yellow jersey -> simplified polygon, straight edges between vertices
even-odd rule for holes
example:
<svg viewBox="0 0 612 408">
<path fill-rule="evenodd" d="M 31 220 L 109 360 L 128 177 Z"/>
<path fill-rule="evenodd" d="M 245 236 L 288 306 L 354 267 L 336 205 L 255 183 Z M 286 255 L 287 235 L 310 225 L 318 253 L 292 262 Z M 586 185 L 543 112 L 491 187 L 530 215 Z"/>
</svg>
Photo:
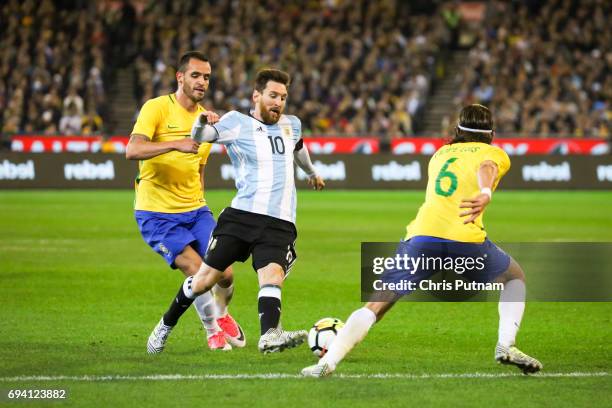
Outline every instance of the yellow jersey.
<svg viewBox="0 0 612 408">
<path fill-rule="evenodd" d="M 485 240 L 486 234 L 483 223 L 483 213 L 471 223 L 464 224 L 465 217 L 459 217 L 460 213 L 467 210 L 459 207 L 463 199 L 475 197 L 479 194 L 480 190 L 477 173 L 482 162 L 489 160 L 496 163 L 499 171 L 492 190 L 496 188 L 501 178 L 506 174 L 510 167 L 510 160 L 508 156 L 502 149 L 483 143 L 469 142 L 471 143 L 458 143 L 442 146 L 430 159 L 428 167 L 428 180 L 425 202 L 420 208 L 416 217 L 407 227 L 406 239 L 420 235 L 430 236 L 457 241 L 480 243 Z"/>
<path fill-rule="evenodd" d="M 197 154 L 185 153 L 174 150 L 139 162 L 139 172 L 135 185 L 136 195 L 134 209 L 168 213 L 175 213 L 191 211 L 206 205 L 200 173 L 200 167 L 206 164 L 212 146 L 208 143 L 202 143 Z M 146 136 L 153 142 L 161 142 L 177 140 L 190 136 L 193 123 L 204 108 L 198 105 L 197 110 L 192 112 L 187 111 L 176 99 L 173 93 L 148 100 L 141 109 L 132 133 Z"/>
</svg>

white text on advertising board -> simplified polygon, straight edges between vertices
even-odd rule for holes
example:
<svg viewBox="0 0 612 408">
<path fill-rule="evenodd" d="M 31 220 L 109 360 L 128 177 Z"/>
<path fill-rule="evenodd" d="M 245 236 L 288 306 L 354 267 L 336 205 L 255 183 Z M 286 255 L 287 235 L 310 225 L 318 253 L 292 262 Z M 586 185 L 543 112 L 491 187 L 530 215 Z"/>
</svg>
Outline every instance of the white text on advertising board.
<svg viewBox="0 0 612 408">
<path fill-rule="evenodd" d="M 417 161 L 404 165 L 400 164 L 395 161 L 392 161 L 387 164 L 379 165 L 372 165 L 372 179 L 375 181 L 417 181 L 421 180 L 421 168 L 419 162 Z"/>
<path fill-rule="evenodd" d="M 115 177 L 115 172 L 113 163 L 111 160 L 98 164 L 92 163 L 88 160 L 85 160 L 80 163 L 68 163 L 64 165 L 64 175 L 66 180 L 113 180 Z"/>
<path fill-rule="evenodd" d="M 33 180 L 35 177 L 35 168 L 33 160 L 29 160 L 24 163 L 13 163 L 5 159 L 0 164 L 0 180 Z"/>
<path fill-rule="evenodd" d="M 565 161 L 560 164 L 552 165 L 543 161 L 535 165 L 524 165 L 522 168 L 523 181 L 571 181 L 571 171 L 569 163 Z"/>
<path fill-rule="evenodd" d="M 338 161 L 335 163 L 325 164 L 317 160 L 313 164 L 316 169 L 318 174 L 325 180 L 329 180 L 340 181 L 346 180 L 346 167 L 344 161 Z M 299 180 L 305 180 L 309 177 L 298 167 L 297 176 Z"/>
<path fill-rule="evenodd" d="M 597 168 L 597 177 L 598 181 L 612 181 L 612 165 L 598 165 Z"/>
</svg>

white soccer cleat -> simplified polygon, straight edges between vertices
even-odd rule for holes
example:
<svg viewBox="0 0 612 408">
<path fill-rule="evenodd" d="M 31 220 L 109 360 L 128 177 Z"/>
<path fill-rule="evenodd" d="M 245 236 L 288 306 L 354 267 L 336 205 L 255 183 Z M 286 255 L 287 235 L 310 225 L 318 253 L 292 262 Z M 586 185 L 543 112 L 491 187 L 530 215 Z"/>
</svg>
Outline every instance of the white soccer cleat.
<svg viewBox="0 0 612 408">
<path fill-rule="evenodd" d="M 154 329 L 149 337 L 147 344 L 147 350 L 148 354 L 157 354 L 162 352 L 165 346 L 167 339 L 171 332 L 174 326 L 169 326 L 165 325 L 162 317 L 159 322 Z"/>
<path fill-rule="evenodd" d="M 301 374 L 302 376 L 307 377 L 321 378 L 330 376 L 333 372 L 332 368 L 326 363 L 318 364 L 306 367 L 307 368 L 302 369 Z"/>
<path fill-rule="evenodd" d="M 506 347 L 497 343 L 495 350 L 495 359 L 498 363 L 514 365 L 521 369 L 524 374 L 536 373 L 543 368 L 543 364 L 536 359 L 524 353 L 514 346 Z"/>
<path fill-rule="evenodd" d="M 259 351 L 265 354 L 278 352 L 282 352 L 286 349 L 296 347 L 303 343 L 307 338 L 308 333 L 304 330 L 294 331 L 286 331 L 276 328 L 270 328 L 265 334 L 261 336 L 258 345 Z"/>
</svg>

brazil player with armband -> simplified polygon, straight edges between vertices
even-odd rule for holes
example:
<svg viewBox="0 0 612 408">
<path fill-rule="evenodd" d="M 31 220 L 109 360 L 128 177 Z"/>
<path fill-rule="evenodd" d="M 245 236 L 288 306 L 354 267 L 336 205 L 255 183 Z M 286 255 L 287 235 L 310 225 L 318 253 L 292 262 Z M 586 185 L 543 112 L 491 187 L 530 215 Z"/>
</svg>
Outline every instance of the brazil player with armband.
<svg viewBox="0 0 612 408">
<path fill-rule="evenodd" d="M 212 122 L 218 121 L 218 115 L 211 111 L 207 111 L 199 104 L 208 88 L 211 72 L 211 64 L 201 52 L 189 51 L 181 57 L 176 75 L 178 86 L 176 93 L 162 96 L 149 100 L 144 104 L 139 114 L 126 150 L 126 159 L 139 160 L 139 172 L 136 182 L 135 217 L 143 239 L 173 268 L 181 270 L 185 276 L 192 276 L 199 270 L 215 223 L 213 216 L 204 199 L 204 169 L 211 148 L 211 144 L 195 142 L 190 136 L 193 121 L 203 114 Z M 233 281 L 231 267 L 227 264 L 223 276 L 210 293 L 203 294 L 195 299 L 194 304 L 206 332 L 209 349 L 230 350 L 232 346 L 245 347 L 244 332 L 228 312 L 227 308 L 233 294 Z M 153 354 L 162 352 L 174 323 L 169 316 L 163 316 L 147 344 L 148 353 Z"/>
<path fill-rule="evenodd" d="M 307 339 L 307 332 L 303 330 L 287 331 L 280 326 L 281 308 L 281 291 L 284 281 L 296 259 L 295 244 L 297 233 L 295 226 L 297 200 L 295 186 L 294 161 L 309 175 L 309 184 L 316 190 L 322 189 L 326 183 L 317 175 L 301 136 L 301 122 L 297 117 L 283 114 L 291 78 L 283 70 L 265 69 L 258 72 L 252 97 L 255 107 L 249 116 L 233 110 L 224 115 L 217 123 L 210 125 L 206 116 L 202 114 L 195 122 L 191 133 L 194 140 L 201 142 L 219 143 L 225 146 L 235 171 L 237 192 L 230 206 L 221 212 L 202 266 L 195 275 L 187 278 L 164 316 L 170 316 L 175 323 L 194 300 L 214 287 L 222 277 L 222 271 L 236 261 L 245 262 L 251 255 L 253 268 L 257 273 L 259 285 L 258 308 L 260 323 L 260 337 L 257 348 L 264 354 L 282 351 L 299 345 Z"/>
<path fill-rule="evenodd" d="M 515 365 L 526 374 L 539 371 L 542 367 L 541 362 L 517 349 L 515 342 L 525 307 L 525 277 L 520 265 L 488 239 L 483 224 L 483 215 L 500 180 L 510 168 L 510 159 L 503 150 L 491 145 L 494 134 L 491 112 L 482 105 L 474 104 L 466 107 L 461 111 L 454 139 L 435 153 L 429 162 L 426 198 L 415 219 L 408 225 L 406 238 L 398 245 L 397 254 L 401 257 L 419 258 L 466 257 L 482 256 L 483 268 L 468 277 L 474 281 L 503 283 L 498 306 L 499 318 L 498 340 L 494 352 L 494 358 L 499 363 Z M 409 294 L 410 290 L 388 291 L 388 297 L 373 300 L 352 313 L 325 355 L 316 364 L 302 369 L 302 375 L 312 377 L 324 377 L 332 374 L 343 359 L 357 344 L 363 340 L 374 323 L 379 322 L 401 297 Z M 393 282 L 400 276 L 407 277 L 417 284 L 433 274 L 422 266 L 413 266 L 408 274 L 393 267 L 383 278 Z"/>
</svg>

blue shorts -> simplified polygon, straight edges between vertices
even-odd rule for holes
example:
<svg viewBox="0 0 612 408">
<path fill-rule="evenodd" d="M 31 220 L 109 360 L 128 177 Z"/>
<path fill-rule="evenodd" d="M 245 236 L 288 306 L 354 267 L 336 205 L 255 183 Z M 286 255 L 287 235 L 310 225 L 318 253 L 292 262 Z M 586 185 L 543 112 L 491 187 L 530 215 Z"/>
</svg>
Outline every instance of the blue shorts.
<svg viewBox="0 0 612 408">
<path fill-rule="evenodd" d="M 458 276 L 453 277 L 475 282 L 492 282 L 509 268 L 511 257 L 488 239 L 481 243 L 468 243 L 449 240 L 428 236 L 415 236 L 408 240 L 399 242 L 396 252 L 396 256 L 412 258 L 416 260 L 420 258 L 420 263 L 416 268 L 413 263 L 408 263 L 406 269 L 403 264 L 401 269 L 389 269 L 382 274 L 382 282 L 396 283 L 403 281 L 415 282 L 417 288 L 419 282 L 430 278 L 438 272 L 448 271 L 448 266 L 452 264 L 452 269 Z M 399 295 L 405 295 L 413 291 L 407 289 L 394 291 Z M 445 266 L 440 269 L 440 262 Z M 470 258 L 474 261 L 466 261 Z"/>
<path fill-rule="evenodd" d="M 212 212 L 205 206 L 196 210 L 182 213 L 164 213 L 139 210 L 135 211 L 135 217 L 144 241 L 163 257 L 173 269 L 177 268 L 174 263 L 177 256 L 189 245 L 203 258 L 208 246 L 209 239 L 216 224 Z"/>
</svg>

